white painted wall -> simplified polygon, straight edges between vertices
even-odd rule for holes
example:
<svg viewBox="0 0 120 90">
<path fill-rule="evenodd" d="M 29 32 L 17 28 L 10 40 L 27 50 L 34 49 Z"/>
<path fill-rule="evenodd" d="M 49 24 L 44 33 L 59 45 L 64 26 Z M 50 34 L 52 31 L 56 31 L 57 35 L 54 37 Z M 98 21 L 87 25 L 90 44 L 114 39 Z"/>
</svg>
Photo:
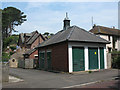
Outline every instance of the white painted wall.
<svg viewBox="0 0 120 90">
<path fill-rule="evenodd" d="M 70 45 L 68 45 L 68 58 L 69 62 L 68 60 L 69 66 L 69 73 L 73 72 L 73 67 L 72 54 L 72 46 Z"/>
<path fill-rule="evenodd" d="M 106 45 L 106 50 L 108 53 L 108 47 L 112 48 L 113 50 L 113 36 L 110 36 L 110 41 L 111 43 Z M 120 50 L 120 37 L 118 37 L 116 42 L 115 45 L 115 49 Z M 104 39 L 109 41 L 108 36 L 109 35 L 99 35 L 100 37 Z"/>
<path fill-rule="evenodd" d="M 84 50 L 85 60 L 85 71 L 88 71 L 89 70 L 89 66 L 88 55 L 88 47 L 86 45 Z"/>
<path fill-rule="evenodd" d="M 98 60 L 99 70 L 100 68 L 100 49 L 98 47 Z"/>
<path fill-rule="evenodd" d="M 120 36 L 118 39 L 118 49 L 120 52 Z"/>
<path fill-rule="evenodd" d="M 104 61 L 105 59 L 104 63 L 105 65 L 105 69 L 107 69 L 107 65 L 106 54 L 106 45 L 104 44 L 100 44 L 96 43 L 98 44 L 92 43 L 83 43 L 73 42 L 75 43 L 71 42 L 69 43 L 68 44 L 68 58 L 69 62 L 68 60 L 69 64 L 69 71 L 70 73 L 73 72 L 73 63 L 72 59 L 73 61 L 72 54 L 72 47 L 84 47 L 84 53 L 85 57 L 84 55 L 85 59 L 85 71 L 88 71 L 89 69 L 89 62 L 88 51 L 88 47 L 95 47 L 99 48 L 100 47 L 104 47 Z M 98 63 L 99 61 L 99 70 L 100 68 L 100 54 L 98 54 L 98 61 L 99 59 Z M 98 53 L 99 53 L 100 50 L 98 48 Z"/>
<path fill-rule="evenodd" d="M 106 47 L 104 47 L 104 68 L 107 69 L 107 56 L 106 51 Z"/>
</svg>

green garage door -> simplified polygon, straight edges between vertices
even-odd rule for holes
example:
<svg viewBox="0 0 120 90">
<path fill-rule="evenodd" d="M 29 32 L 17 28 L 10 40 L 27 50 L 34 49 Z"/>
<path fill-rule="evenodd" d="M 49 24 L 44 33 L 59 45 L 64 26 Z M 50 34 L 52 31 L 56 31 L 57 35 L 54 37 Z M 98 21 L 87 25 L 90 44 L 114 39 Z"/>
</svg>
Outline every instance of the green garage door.
<svg viewBox="0 0 120 90">
<path fill-rule="evenodd" d="M 44 66 L 45 54 L 44 52 L 40 52 L 39 57 L 40 64 L 40 68 L 44 68 Z"/>
<path fill-rule="evenodd" d="M 72 52 L 73 56 L 73 71 L 81 71 L 85 70 L 84 63 L 84 48 L 81 48 L 73 47 L 73 54 Z"/>
<path fill-rule="evenodd" d="M 48 70 L 51 70 L 51 52 L 47 52 L 47 62 Z"/>
<path fill-rule="evenodd" d="M 98 48 L 89 48 L 89 69 L 98 69 Z"/>
<path fill-rule="evenodd" d="M 100 69 L 104 69 L 104 48 L 100 48 Z"/>
</svg>

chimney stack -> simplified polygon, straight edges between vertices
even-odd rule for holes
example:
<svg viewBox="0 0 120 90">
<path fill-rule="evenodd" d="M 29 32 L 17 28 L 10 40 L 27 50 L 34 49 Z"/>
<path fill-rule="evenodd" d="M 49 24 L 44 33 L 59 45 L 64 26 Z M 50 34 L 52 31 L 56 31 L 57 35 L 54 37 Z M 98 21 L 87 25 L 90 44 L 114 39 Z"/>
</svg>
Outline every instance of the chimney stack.
<svg viewBox="0 0 120 90">
<path fill-rule="evenodd" d="M 113 29 L 115 29 L 115 26 L 113 26 Z"/>
<path fill-rule="evenodd" d="M 64 22 L 63 30 L 67 30 L 70 26 L 70 20 L 69 20 L 67 12 L 66 11 L 66 16 L 63 22 Z"/>
</svg>

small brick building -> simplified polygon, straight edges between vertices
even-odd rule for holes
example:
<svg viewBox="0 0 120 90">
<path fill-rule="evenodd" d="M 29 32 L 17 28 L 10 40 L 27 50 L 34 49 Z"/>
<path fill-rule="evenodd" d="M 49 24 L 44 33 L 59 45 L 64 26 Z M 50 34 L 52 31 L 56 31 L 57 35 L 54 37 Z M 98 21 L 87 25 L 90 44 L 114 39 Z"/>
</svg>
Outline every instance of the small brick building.
<svg viewBox="0 0 120 90">
<path fill-rule="evenodd" d="M 43 36 L 42 34 L 37 31 L 33 31 L 35 32 L 27 33 L 23 33 L 19 34 L 18 46 L 22 47 L 20 48 L 29 49 L 33 49 L 34 48 L 39 44 L 48 39 L 46 38 L 48 37 Z"/>
<path fill-rule="evenodd" d="M 27 51 L 23 54 L 24 56 L 24 60 L 27 58 L 34 59 L 38 59 L 38 50 L 34 48 L 34 49 L 29 50 Z"/>
<path fill-rule="evenodd" d="M 43 35 L 37 31 L 33 31 L 35 32 L 27 33 L 22 33 L 19 35 L 18 46 L 20 46 L 24 52 L 23 55 L 24 56 L 23 60 L 19 60 L 19 67 L 28 68 L 34 68 L 34 64 L 36 68 L 38 65 L 38 50 L 34 48 L 36 47 L 40 44 L 46 40 L 47 40 L 47 37 Z M 24 66 L 23 64 L 24 62 Z"/>
<path fill-rule="evenodd" d="M 110 43 L 109 42 L 87 31 L 83 29 L 76 26 L 70 26 L 70 21 L 66 14 L 66 18 L 64 20 L 64 25 L 63 30 L 60 31 L 53 36 L 49 39 L 44 42 L 38 46 L 38 50 L 39 66 L 40 69 L 49 70 L 62 71 L 69 72 L 82 71 L 103 69 L 107 69 L 106 52 L 106 44 Z"/>
</svg>

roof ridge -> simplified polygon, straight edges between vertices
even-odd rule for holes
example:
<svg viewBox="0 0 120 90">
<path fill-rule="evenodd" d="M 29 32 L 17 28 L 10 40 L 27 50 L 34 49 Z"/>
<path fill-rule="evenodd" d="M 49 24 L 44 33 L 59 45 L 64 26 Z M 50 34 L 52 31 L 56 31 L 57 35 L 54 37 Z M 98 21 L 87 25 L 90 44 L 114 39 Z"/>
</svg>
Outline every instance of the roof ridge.
<svg viewBox="0 0 120 90">
<path fill-rule="evenodd" d="M 66 41 L 67 39 L 68 41 L 73 32 L 75 28 L 75 26 L 72 26 L 73 28 L 67 37 Z"/>
<path fill-rule="evenodd" d="M 93 33 L 87 31 L 81 28 L 81 30 L 82 30 L 90 34 L 99 38 L 108 42 L 110 42 L 106 40 L 97 35 L 96 35 Z M 81 27 L 75 26 L 79 28 Z"/>
<path fill-rule="evenodd" d="M 38 34 L 33 36 L 35 37 L 34 40 L 30 43 L 32 43 L 40 36 L 39 32 Z M 26 43 L 29 44 L 30 42 L 30 41 L 33 37 Z"/>
<path fill-rule="evenodd" d="M 33 39 L 31 38 L 37 33 L 35 32 L 31 35 L 33 36 L 30 36 L 26 42 L 27 43 L 31 40 L 29 39 Z M 38 32 L 38 34 L 39 34 L 39 33 Z"/>
<path fill-rule="evenodd" d="M 104 26 L 98 25 L 98 27 L 109 28 L 107 29 L 119 30 L 118 28 L 113 28 Z"/>
</svg>

